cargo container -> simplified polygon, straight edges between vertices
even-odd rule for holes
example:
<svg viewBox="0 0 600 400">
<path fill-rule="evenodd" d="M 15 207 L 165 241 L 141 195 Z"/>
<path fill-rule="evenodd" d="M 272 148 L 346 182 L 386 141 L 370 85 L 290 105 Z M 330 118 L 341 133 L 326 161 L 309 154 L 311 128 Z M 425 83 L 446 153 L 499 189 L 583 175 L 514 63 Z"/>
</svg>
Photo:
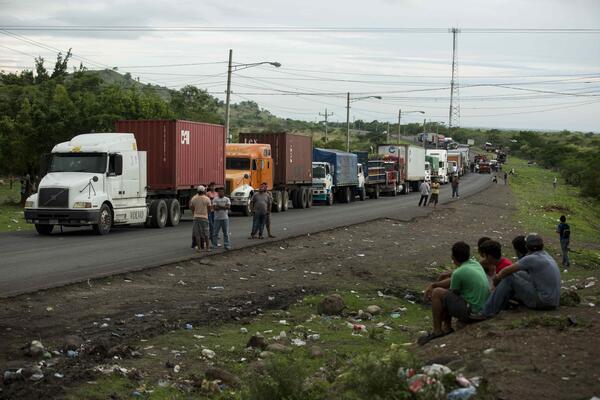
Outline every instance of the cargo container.
<svg viewBox="0 0 600 400">
<path fill-rule="evenodd" d="M 312 137 L 301 135 L 281 132 L 279 133 L 240 133 L 238 144 L 227 145 L 226 157 L 228 161 L 226 172 L 227 187 L 231 193 L 232 206 L 246 214 L 250 213 L 249 204 L 253 193 L 262 182 L 267 182 L 273 196 L 273 212 L 287 211 L 290 199 L 294 208 L 306 208 L 312 206 Z M 246 169 L 235 167 L 231 160 L 235 159 L 249 159 Z M 255 151 L 260 147 L 258 153 Z"/>
<path fill-rule="evenodd" d="M 225 132 L 222 126 L 185 121 L 163 120 L 146 121 L 119 121 L 116 125 L 117 130 L 127 131 L 120 133 L 96 133 L 79 135 L 67 142 L 57 144 L 53 149 L 49 172 L 40 182 L 38 192 L 27 199 L 24 212 L 27 222 L 35 224 L 37 231 L 43 235 L 50 234 L 55 226 L 91 226 L 97 234 L 107 234 L 114 225 L 144 223 L 148 226 L 159 228 L 178 225 L 183 211 L 196 191 L 198 185 L 214 182 L 218 185 L 224 184 L 224 152 Z"/>
<path fill-rule="evenodd" d="M 384 157 L 384 160 L 394 161 L 398 164 L 399 178 L 399 191 L 405 194 L 411 191 L 418 190 L 419 183 L 424 180 L 426 176 L 425 165 L 425 150 L 422 146 L 408 145 L 406 144 L 398 145 L 378 145 L 378 153 Z"/>
<path fill-rule="evenodd" d="M 313 151 L 313 197 L 315 201 L 324 201 L 328 204 L 333 204 L 334 199 L 344 203 L 350 202 L 355 195 L 365 198 L 364 175 L 361 171 L 359 175 L 358 159 L 356 154 L 344 152 L 339 150 L 315 148 Z"/>
</svg>

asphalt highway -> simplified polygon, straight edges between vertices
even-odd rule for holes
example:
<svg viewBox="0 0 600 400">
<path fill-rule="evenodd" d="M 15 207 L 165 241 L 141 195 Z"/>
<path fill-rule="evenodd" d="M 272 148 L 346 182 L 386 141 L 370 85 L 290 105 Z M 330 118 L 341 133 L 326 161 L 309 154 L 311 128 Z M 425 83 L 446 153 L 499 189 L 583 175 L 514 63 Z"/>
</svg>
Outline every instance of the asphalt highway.
<svg viewBox="0 0 600 400">
<path fill-rule="evenodd" d="M 39 236 L 34 230 L 22 232 L 0 234 L 0 297 L 6 297 L 85 280 L 186 260 L 198 256 L 191 248 L 191 219 L 188 212 L 178 227 L 156 230 L 140 226 L 116 227 L 106 236 L 95 236 L 89 228 L 65 228 L 62 233 L 58 227 L 51 236 Z M 419 193 L 411 193 L 394 197 L 382 197 L 376 200 L 356 201 L 349 204 L 336 204 L 332 206 L 316 205 L 309 209 L 301 210 L 291 209 L 285 212 L 272 215 L 273 234 L 277 236 L 277 240 L 386 217 L 407 220 L 415 217 L 427 215 L 432 209 L 418 207 Z M 234 248 L 252 246 L 265 241 L 247 239 L 251 226 L 251 218 L 233 215 L 230 220 L 231 239 Z M 470 174 L 461 179 L 460 194 L 464 197 L 481 191 L 491 183 L 491 175 Z M 443 185 L 441 191 L 440 202 L 459 201 L 450 199 L 451 191 L 450 185 Z"/>
</svg>

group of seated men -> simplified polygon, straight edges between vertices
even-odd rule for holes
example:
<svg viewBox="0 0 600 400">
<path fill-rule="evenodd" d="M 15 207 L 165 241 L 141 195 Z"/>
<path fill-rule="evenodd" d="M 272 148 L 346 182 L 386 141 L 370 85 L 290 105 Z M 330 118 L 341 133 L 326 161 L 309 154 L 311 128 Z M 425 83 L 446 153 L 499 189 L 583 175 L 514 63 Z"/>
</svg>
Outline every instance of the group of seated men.
<svg viewBox="0 0 600 400">
<path fill-rule="evenodd" d="M 561 282 L 559 267 L 554 259 L 545 251 L 542 238 L 535 233 L 528 236 L 516 236 L 512 242 L 518 260 L 513 263 L 507 258 L 503 257 L 500 243 L 487 237 L 479 238 L 478 247 L 480 262 L 471 257 L 470 246 L 464 242 L 456 242 L 452 248 L 452 261 L 457 268 L 439 276 L 437 281 L 429 285 L 425 291 L 425 298 L 431 301 L 433 318 L 433 331 L 419 338 L 418 343 L 422 345 L 432 340 L 453 332 L 452 317 L 464 324 L 491 318 L 513 303 L 518 303 L 532 309 L 541 310 L 550 310 L 559 306 Z"/>
</svg>

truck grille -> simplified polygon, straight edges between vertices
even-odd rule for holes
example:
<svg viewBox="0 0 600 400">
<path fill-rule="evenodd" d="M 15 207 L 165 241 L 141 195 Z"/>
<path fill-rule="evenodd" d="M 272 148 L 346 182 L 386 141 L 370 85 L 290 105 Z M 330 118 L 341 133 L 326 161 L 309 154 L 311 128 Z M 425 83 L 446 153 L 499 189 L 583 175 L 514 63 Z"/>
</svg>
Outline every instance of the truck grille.
<svg viewBox="0 0 600 400">
<path fill-rule="evenodd" d="M 40 208 L 68 208 L 69 194 L 68 188 L 40 188 L 38 196 L 38 204 Z"/>
</svg>

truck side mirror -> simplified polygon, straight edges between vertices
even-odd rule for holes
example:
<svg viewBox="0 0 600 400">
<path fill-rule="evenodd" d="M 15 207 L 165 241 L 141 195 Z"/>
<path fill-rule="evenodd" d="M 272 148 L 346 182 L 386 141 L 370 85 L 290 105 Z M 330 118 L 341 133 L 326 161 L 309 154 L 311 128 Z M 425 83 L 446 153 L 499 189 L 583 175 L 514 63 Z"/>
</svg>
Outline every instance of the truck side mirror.
<svg viewBox="0 0 600 400">
<path fill-rule="evenodd" d="M 92 182 L 98 182 L 99 178 L 97 176 L 93 176 L 92 180 L 94 181 Z"/>
</svg>

